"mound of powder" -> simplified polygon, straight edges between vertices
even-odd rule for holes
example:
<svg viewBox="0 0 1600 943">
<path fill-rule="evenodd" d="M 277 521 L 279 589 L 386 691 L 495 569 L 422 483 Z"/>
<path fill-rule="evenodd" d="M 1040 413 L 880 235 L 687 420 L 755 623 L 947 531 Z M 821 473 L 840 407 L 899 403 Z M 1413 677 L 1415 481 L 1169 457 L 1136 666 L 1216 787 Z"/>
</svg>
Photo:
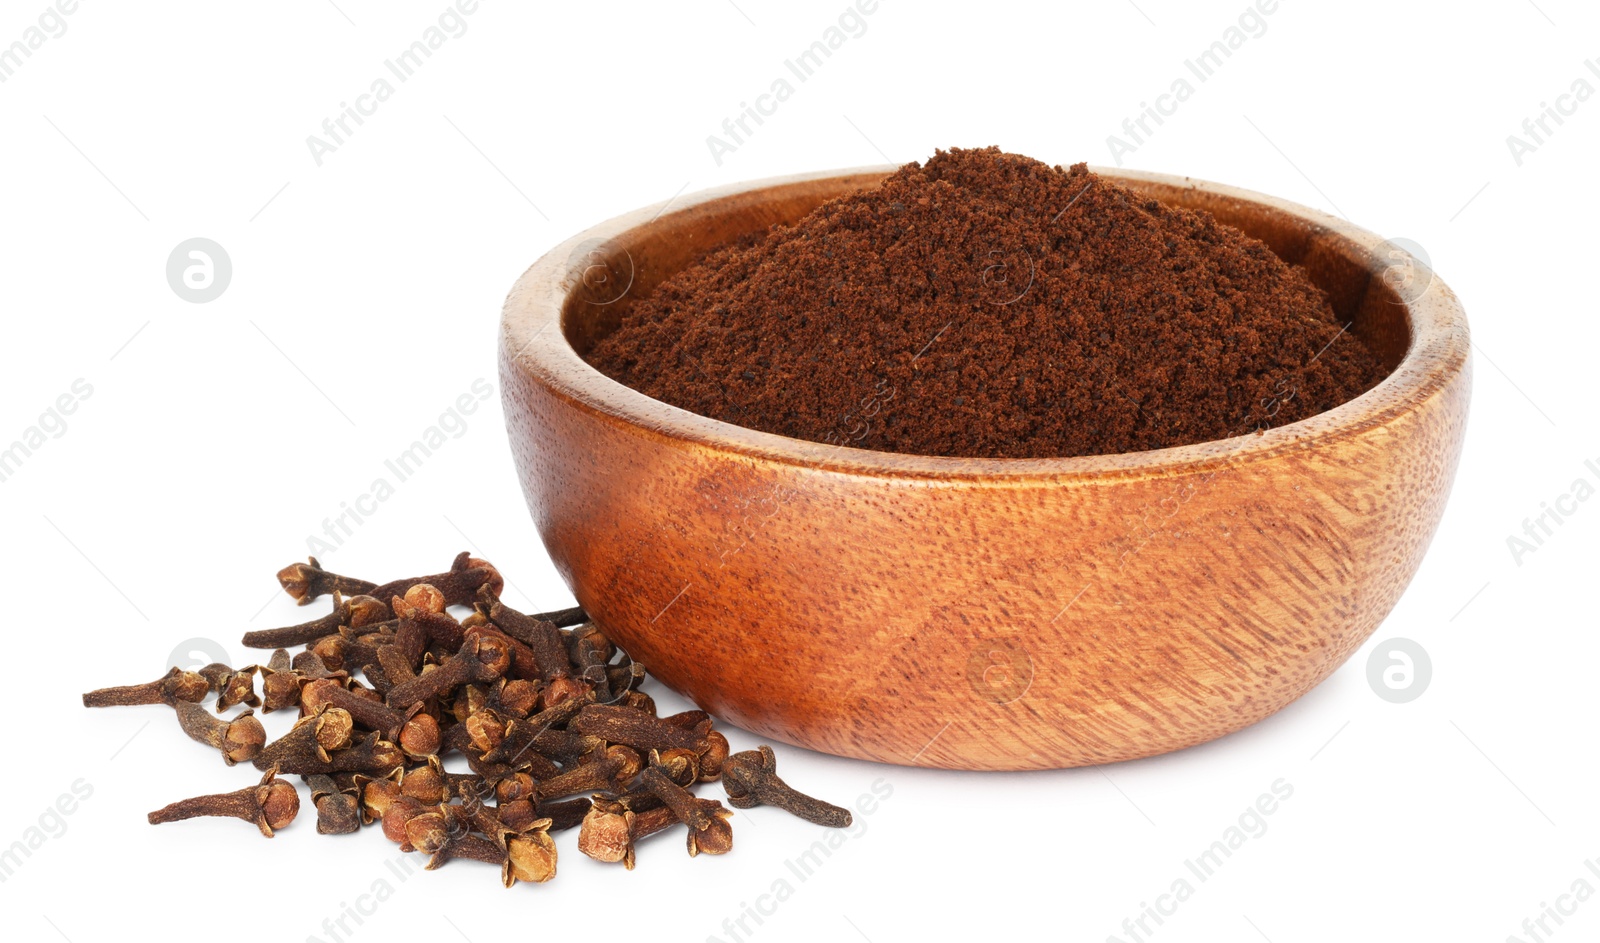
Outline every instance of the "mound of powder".
<svg viewBox="0 0 1600 943">
<path fill-rule="evenodd" d="M 598 343 L 587 358 L 601 372 L 656 399 L 717 419 L 782 435 L 867 449 L 941 456 L 1044 457 L 1135 452 L 1231 437 L 1299 420 L 1346 402 L 1374 386 L 1385 372 L 1372 353 L 1337 320 L 1323 292 L 1258 241 L 1202 212 L 1168 207 L 1074 165 L 1066 170 L 993 148 L 940 150 L 924 164 L 909 163 L 877 186 L 825 203 L 797 222 L 716 250 L 633 304 L 618 329 Z"/>
</svg>

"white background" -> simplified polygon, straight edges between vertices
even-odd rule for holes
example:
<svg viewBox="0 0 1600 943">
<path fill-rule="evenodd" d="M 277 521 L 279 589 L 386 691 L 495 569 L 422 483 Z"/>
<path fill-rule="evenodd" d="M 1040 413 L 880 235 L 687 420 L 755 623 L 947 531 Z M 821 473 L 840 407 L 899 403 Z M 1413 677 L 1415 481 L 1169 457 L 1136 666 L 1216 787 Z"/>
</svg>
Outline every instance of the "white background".
<svg viewBox="0 0 1600 943">
<path fill-rule="evenodd" d="M 0 86 L 0 239 L 4 316 L 0 445 L 21 434 L 81 377 L 93 393 L 1 486 L 9 754 L 0 781 L 0 846 L 50 834 L 0 885 L 7 937 L 90 943 L 143 925 L 195 938 L 497 941 L 558 921 L 567 933 L 705 941 L 786 878 L 794 891 L 739 938 L 895 941 L 941 936 L 1106 940 L 1186 875 L 1196 890 L 1147 940 L 1506 940 L 1581 879 L 1600 890 L 1593 754 L 1598 501 L 1585 502 L 1538 552 L 1514 561 L 1506 539 L 1600 465 L 1592 290 L 1600 102 L 1587 101 L 1518 166 L 1505 139 L 1588 72 L 1600 15 L 1579 0 L 1485 0 L 1464 4 L 1289 0 L 1125 163 L 1236 184 L 1339 213 L 1385 236 L 1416 239 L 1467 306 L 1476 345 L 1476 379 L 1465 457 L 1442 527 L 1410 590 L 1370 643 L 1319 689 L 1256 728 L 1180 754 L 1106 768 L 1023 774 L 961 774 L 883 766 L 780 748 L 780 769 L 795 783 L 844 802 L 880 783 L 893 792 L 805 882 L 785 868 L 821 831 L 766 808 L 737 815 L 734 853 L 689 860 L 676 836 L 647 842 L 633 874 L 583 859 L 566 833 L 556 881 L 502 891 L 492 870 L 467 862 L 400 880 L 386 866 L 398 853 L 374 830 L 335 839 L 316 836 L 310 811 L 271 842 L 232 820 L 149 827 L 143 813 L 179 797 L 249 782 L 182 737 L 166 707 L 84 711 L 81 690 L 156 676 L 187 639 L 249 662 L 240 632 L 305 619 L 271 578 L 480 377 L 496 394 L 324 562 L 377 580 L 440 568 L 460 548 L 491 558 L 510 577 L 509 602 L 532 609 L 569 603 L 525 512 L 502 429 L 494 355 L 499 304 L 516 276 L 544 250 L 592 223 L 680 192 L 775 174 L 929 157 L 935 147 L 997 145 L 1056 163 L 1112 161 L 1105 141 L 1238 20 L 1245 0 L 933 5 L 890 0 L 720 166 L 705 141 L 839 18 L 846 0 L 533 5 L 490 0 L 319 167 L 305 141 L 438 19 L 445 0 L 134 5 L 88 0 Z M 235 270 L 226 293 L 206 305 L 180 300 L 164 276 L 171 249 L 197 235 L 224 245 Z M 1432 657 L 1432 685 L 1412 703 L 1389 704 L 1368 687 L 1367 655 L 1393 637 L 1416 639 Z M 1294 792 L 1213 878 L 1201 884 L 1183 868 L 1279 778 Z M 45 0 L 0 3 L 0 45 L 23 38 Z M 1542 939 L 1600 936 L 1600 903 L 1587 901 Z M 61 819 L 44 813 L 80 779 L 93 793 Z M 372 913 L 335 938 L 323 924 L 359 902 Z"/>
</svg>

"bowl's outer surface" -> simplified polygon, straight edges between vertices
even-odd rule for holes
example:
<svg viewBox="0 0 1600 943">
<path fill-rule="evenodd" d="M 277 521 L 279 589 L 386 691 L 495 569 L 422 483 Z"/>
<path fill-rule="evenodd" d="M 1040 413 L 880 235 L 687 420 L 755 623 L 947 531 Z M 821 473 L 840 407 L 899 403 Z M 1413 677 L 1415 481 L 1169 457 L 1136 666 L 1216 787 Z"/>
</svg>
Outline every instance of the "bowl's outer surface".
<svg viewBox="0 0 1600 943">
<path fill-rule="evenodd" d="M 1273 714 L 1328 676 L 1377 628 L 1414 574 L 1441 517 L 1462 446 L 1470 389 L 1469 342 L 1464 314 L 1448 287 L 1421 269 L 1427 290 L 1405 305 L 1383 279 L 1378 237 L 1314 210 L 1217 184 L 1101 169 L 1101 174 L 1172 203 L 1205 209 L 1265 241 L 1328 290 L 1338 312 L 1397 369 L 1361 398 L 1303 422 L 1227 440 L 1139 454 L 1068 459 L 984 460 L 892 455 L 791 440 L 693 415 L 630 390 L 591 369 L 578 356 L 627 304 L 711 244 L 803 214 L 822 201 L 877 181 L 890 167 L 732 186 L 626 215 L 578 235 L 533 265 L 507 298 L 500 361 L 508 427 L 527 501 L 551 557 L 593 619 L 666 684 L 720 717 L 768 737 L 832 753 L 903 764 L 972 769 L 1057 768 L 1139 758 L 1209 741 Z"/>
</svg>

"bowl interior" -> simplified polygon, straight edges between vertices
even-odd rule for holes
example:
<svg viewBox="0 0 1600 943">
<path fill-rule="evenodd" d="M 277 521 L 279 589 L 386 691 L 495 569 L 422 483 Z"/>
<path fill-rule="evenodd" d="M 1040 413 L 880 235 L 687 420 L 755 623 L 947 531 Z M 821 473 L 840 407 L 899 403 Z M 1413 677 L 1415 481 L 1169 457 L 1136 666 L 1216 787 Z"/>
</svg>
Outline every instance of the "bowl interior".
<svg viewBox="0 0 1600 943">
<path fill-rule="evenodd" d="M 573 284 L 560 315 L 561 333 L 578 355 L 585 358 L 596 343 L 616 329 L 631 305 L 650 294 L 660 283 L 719 246 L 777 224 L 792 224 L 821 203 L 876 184 L 892 171 L 892 167 L 806 179 L 734 193 L 661 216 L 649 225 L 632 228 L 610 239 L 579 245 L 571 260 Z M 1281 208 L 1158 179 L 1094 168 L 1103 177 L 1171 205 L 1202 210 L 1262 241 L 1285 262 L 1304 267 L 1311 281 L 1325 292 L 1337 317 L 1373 351 L 1389 373 L 1405 358 L 1413 339 L 1408 306 L 1382 274 L 1391 264 L 1422 265 L 1418 260 L 1382 258 L 1352 240 Z"/>
</svg>

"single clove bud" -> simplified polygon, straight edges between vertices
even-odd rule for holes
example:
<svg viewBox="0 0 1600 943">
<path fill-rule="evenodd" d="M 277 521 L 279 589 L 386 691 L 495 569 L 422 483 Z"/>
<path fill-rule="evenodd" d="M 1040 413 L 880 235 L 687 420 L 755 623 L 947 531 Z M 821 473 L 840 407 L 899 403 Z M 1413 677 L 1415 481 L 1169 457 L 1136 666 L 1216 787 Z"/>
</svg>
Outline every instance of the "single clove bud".
<svg viewBox="0 0 1600 943">
<path fill-rule="evenodd" d="M 424 583 L 432 585 L 442 594 L 447 606 L 470 606 L 477 600 L 479 589 L 486 586 L 491 596 L 498 597 L 503 588 L 504 582 L 497 569 L 487 561 L 471 557 L 469 552 L 462 552 L 454 559 L 450 572 L 394 581 L 363 591 L 381 600 L 388 601 L 397 596 L 404 597 L 411 587 Z"/>
<path fill-rule="evenodd" d="M 307 678 L 293 669 L 289 653 L 281 648 L 273 653 L 267 665 L 261 668 L 263 711 L 265 713 L 297 707 L 300 703 L 301 689 Z M 321 666 L 320 660 L 316 663 Z"/>
<path fill-rule="evenodd" d="M 627 781 L 618 777 L 624 770 L 624 759 L 608 754 L 602 759 L 570 767 L 554 777 L 539 783 L 538 794 L 541 799 L 557 799 L 582 793 L 619 791 Z"/>
<path fill-rule="evenodd" d="M 501 677 L 510 664 L 510 653 L 500 641 L 492 636 L 469 633 L 459 652 L 451 656 L 435 669 L 424 672 L 415 679 L 391 687 L 388 700 L 392 707 L 404 708 L 447 693 L 464 684 L 474 682 L 495 680 Z"/>
<path fill-rule="evenodd" d="M 504 739 L 506 730 L 505 722 L 494 709 L 480 708 L 469 715 L 464 724 L 474 748 L 485 755 L 495 750 Z"/>
<path fill-rule="evenodd" d="M 733 837 L 728 820 L 733 813 L 723 807 L 719 801 L 696 797 L 671 779 L 655 764 L 641 772 L 641 783 L 681 820 L 688 826 L 687 848 L 691 857 L 700 853 L 721 854 L 731 850 Z"/>
<path fill-rule="evenodd" d="M 577 674 L 580 679 L 591 686 L 595 693 L 596 700 L 603 704 L 610 704 L 614 699 L 611 691 L 610 678 L 607 669 L 607 663 L 610 656 L 609 643 L 601 636 L 597 639 L 594 635 L 577 639 L 572 651 L 572 662 L 578 669 Z"/>
<path fill-rule="evenodd" d="M 404 763 L 404 753 L 391 742 L 382 740 L 377 732 L 368 734 L 358 742 L 350 744 L 353 728 L 350 713 L 339 708 L 326 708 L 317 714 L 302 718 L 288 733 L 266 746 L 254 761 L 258 769 L 278 764 L 284 772 L 302 775 L 348 772 L 376 773 L 385 772 Z"/>
<path fill-rule="evenodd" d="M 607 680 L 611 693 L 610 703 L 646 711 L 652 715 L 656 713 L 653 699 L 635 689 L 647 678 L 647 671 L 644 665 L 629 659 L 623 664 L 606 667 Z"/>
<path fill-rule="evenodd" d="M 294 820 L 299 808 L 298 793 L 289 781 L 277 778 L 277 768 L 270 768 L 264 774 L 259 784 L 230 793 L 200 796 L 173 803 L 148 815 L 149 824 L 159 824 L 203 816 L 230 816 L 254 823 L 265 837 L 272 838 L 275 830 L 284 828 Z"/>
<path fill-rule="evenodd" d="M 424 652 L 431 648 L 455 651 L 460 648 L 464 639 L 464 627 L 447 612 L 445 596 L 434 585 L 423 583 L 411 587 L 404 597 L 393 597 L 390 606 L 398 617 L 393 644 L 413 668 L 421 664 Z"/>
<path fill-rule="evenodd" d="M 556 850 L 553 841 L 544 830 L 535 830 L 523 835 L 510 835 L 503 844 L 481 835 L 468 832 L 445 844 L 430 860 L 425 868 L 432 870 L 453 859 L 467 859 L 500 865 L 503 884 L 508 888 L 520 881 L 541 883 L 551 880 L 555 874 Z"/>
<path fill-rule="evenodd" d="M 417 851 L 430 855 L 435 854 L 447 846 L 452 836 L 451 826 L 442 806 L 437 805 L 429 806 L 425 805 L 423 811 L 407 818 L 404 829 L 405 835 L 405 844 Z"/>
<path fill-rule="evenodd" d="M 492 706 L 511 719 L 526 719 L 537 709 L 539 694 L 538 684 L 524 679 L 511 679 L 502 684 L 495 693 Z"/>
<path fill-rule="evenodd" d="M 722 764 L 728 754 L 729 746 L 724 736 L 712 729 L 710 716 L 698 711 L 666 718 L 658 718 L 646 712 L 622 706 L 596 704 L 585 707 L 571 722 L 571 729 L 600 737 L 612 743 L 621 743 L 643 751 L 678 749 L 691 749 L 699 758 L 701 781 L 712 781 L 719 777 Z"/>
<path fill-rule="evenodd" d="M 430 757 L 427 765 L 404 771 L 400 783 L 400 794 L 430 805 L 438 805 L 444 803 L 449 796 L 449 788 L 445 775 L 437 757 Z"/>
<path fill-rule="evenodd" d="M 337 786 L 332 777 L 324 774 L 314 774 L 305 778 L 317 813 L 317 830 L 319 834 L 347 834 L 357 832 L 362 824 L 362 815 L 356 795 Z"/>
<path fill-rule="evenodd" d="M 266 730 L 248 709 L 230 721 L 214 717 L 201 704 L 179 700 L 174 705 L 180 725 L 190 738 L 218 749 L 228 766 L 251 760 L 259 754 L 266 741 Z"/>
<path fill-rule="evenodd" d="M 836 828 L 848 827 L 853 819 L 849 810 L 800 793 L 784 782 L 775 772 L 775 755 L 769 746 L 761 745 L 757 751 L 744 751 L 731 755 L 722 766 L 722 782 L 731 806 L 745 810 L 760 805 L 771 805 L 785 810 L 798 817 L 814 824 Z"/>
<path fill-rule="evenodd" d="M 706 735 L 711 730 L 709 718 L 693 729 L 682 728 L 644 712 L 627 707 L 598 704 L 591 704 L 583 708 L 570 723 L 569 728 L 578 732 L 598 736 L 609 742 L 630 746 L 643 751 L 677 749 L 690 749 L 698 753 L 706 747 Z"/>
<path fill-rule="evenodd" d="M 724 735 L 706 726 L 705 741 L 702 746 L 696 748 L 700 761 L 700 782 L 716 781 L 720 776 L 722 764 L 729 754 L 731 747 Z M 701 710 L 691 710 L 661 718 L 662 722 L 686 728 L 702 729 L 702 725 L 710 720 L 710 715 Z"/>
<path fill-rule="evenodd" d="M 345 688 L 339 680 L 321 679 L 306 684 L 301 693 L 302 705 L 312 713 L 324 707 L 344 709 L 358 723 L 399 744 L 409 757 L 423 759 L 438 752 L 440 745 L 440 730 L 436 718 L 420 711 L 420 704 L 409 710 L 401 710 L 364 696 L 356 690 Z"/>
<path fill-rule="evenodd" d="M 600 663 L 608 663 L 618 649 L 598 626 L 591 623 L 586 623 L 574 627 L 563 635 L 568 650 L 570 661 L 580 666 L 584 663 L 583 647 L 587 646 L 593 649 Z"/>
<path fill-rule="evenodd" d="M 316 557 L 309 557 L 306 564 L 297 563 L 289 565 L 278 572 L 277 578 L 284 590 L 300 605 L 306 605 L 318 598 L 336 591 L 351 596 L 369 593 L 377 584 L 336 574 L 323 569 Z M 382 600 L 388 597 L 378 596 Z"/>
<path fill-rule="evenodd" d="M 501 641 L 511 654 L 511 665 L 506 674 L 508 679 L 520 680 L 525 683 L 542 680 L 543 674 L 535 654 L 531 648 L 493 625 L 486 624 L 467 626 L 463 623 L 463 629 L 479 634 L 492 636 Z"/>
<path fill-rule="evenodd" d="M 528 615 L 528 618 L 549 622 L 561 628 L 579 625 L 590 620 L 582 606 L 580 606 Z"/>
<path fill-rule="evenodd" d="M 347 599 L 335 589 L 333 611 L 320 618 L 291 626 L 246 632 L 241 643 L 249 648 L 270 649 L 309 644 L 322 637 L 336 633 L 343 628 L 369 627 L 370 632 L 390 618 L 390 611 L 385 603 L 371 596 L 358 595 Z"/>
<path fill-rule="evenodd" d="M 358 793 L 363 823 L 368 824 L 381 820 L 392 802 L 401 797 L 400 782 L 403 776 L 403 768 L 397 767 L 383 776 L 374 776 L 362 773 L 354 774 L 353 784 Z"/>
<path fill-rule="evenodd" d="M 579 826 L 591 807 L 593 801 L 586 796 L 566 800 L 532 803 L 534 819 L 541 818 L 548 819 L 551 823 L 546 830 L 552 832 L 565 830 Z M 511 807 L 530 800 L 518 800 L 517 802 L 504 804 L 497 810 L 507 826 L 519 832 L 528 830 L 528 818 L 513 822 L 513 817 L 508 812 Z"/>
<path fill-rule="evenodd" d="M 541 709 L 550 709 L 573 700 L 581 699 L 586 702 L 594 700 L 594 693 L 591 686 L 569 675 L 563 675 L 547 682 L 541 691 L 539 705 Z"/>
<path fill-rule="evenodd" d="M 640 812 L 636 812 L 617 802 L 597 798 L 583 820 L 577 846 L 583 854 L 601 862 L 622 862 L 627 870 L 633 870 L 635 863 L 635 843 L 679 823 L 677 815 L 663 804 Z"/>
<path fill-rule="evenodd" d="M 537 680 L 550 681 L 571 674 L 569 657 L 561 631 L 557 624 L 534 616 L 528 616 L 483 593 L 478 607 L 499 630 L 526 646 L 538 669 Z"/>
<path fill-rule="evenodd" d="M 506 887 L 511 887 L 518 881 L 541 883 L 551 880 L 556 874 L 558 854 L 554 841 L 547 832 L 552 822 L 547 819 L 535 820 L 523 829 L 512 829 L 503 822 L 495 811 L 481 804 L 453 807 L 452 811 L 458 820 L 458 828 L 472 827 L 503 848 L 505 856 L 501 876 Z"/>
<path fill-rule="evenodd" d="M 153 704 L 173 704 L 179 701 L 198 703 L 210 693 L 211 686 L 205 677 L 197 673 L 173 667 L 160 678 L 143 684 L 104 688 L 85 693 L 82 698 L 85 707 L 127 706 Z"/>
<path fill-rule="evenodd" d="M 200 669 L 197 673 L 206 678 L 212 691 L 218 695 L 215 706 L 216 712 L 220 714 L 241 703 L 253 708 L 262 706 L 254 688 L 254 675 L 260 669 L 253 665 L 237 671 L 226 664 L 212 663 Z"/>
<path fill-rule="evenodd" d="M 385 803 L 381 818 L 381 828 L 386 837 L 400 845 L 401 850 L 407 852 L 415 850 L 407 836 L 407 830 L 410 819 L 426 812 L 428 808 L 422 803 L 407 796 L 397 795 Z"/>
</svg>

